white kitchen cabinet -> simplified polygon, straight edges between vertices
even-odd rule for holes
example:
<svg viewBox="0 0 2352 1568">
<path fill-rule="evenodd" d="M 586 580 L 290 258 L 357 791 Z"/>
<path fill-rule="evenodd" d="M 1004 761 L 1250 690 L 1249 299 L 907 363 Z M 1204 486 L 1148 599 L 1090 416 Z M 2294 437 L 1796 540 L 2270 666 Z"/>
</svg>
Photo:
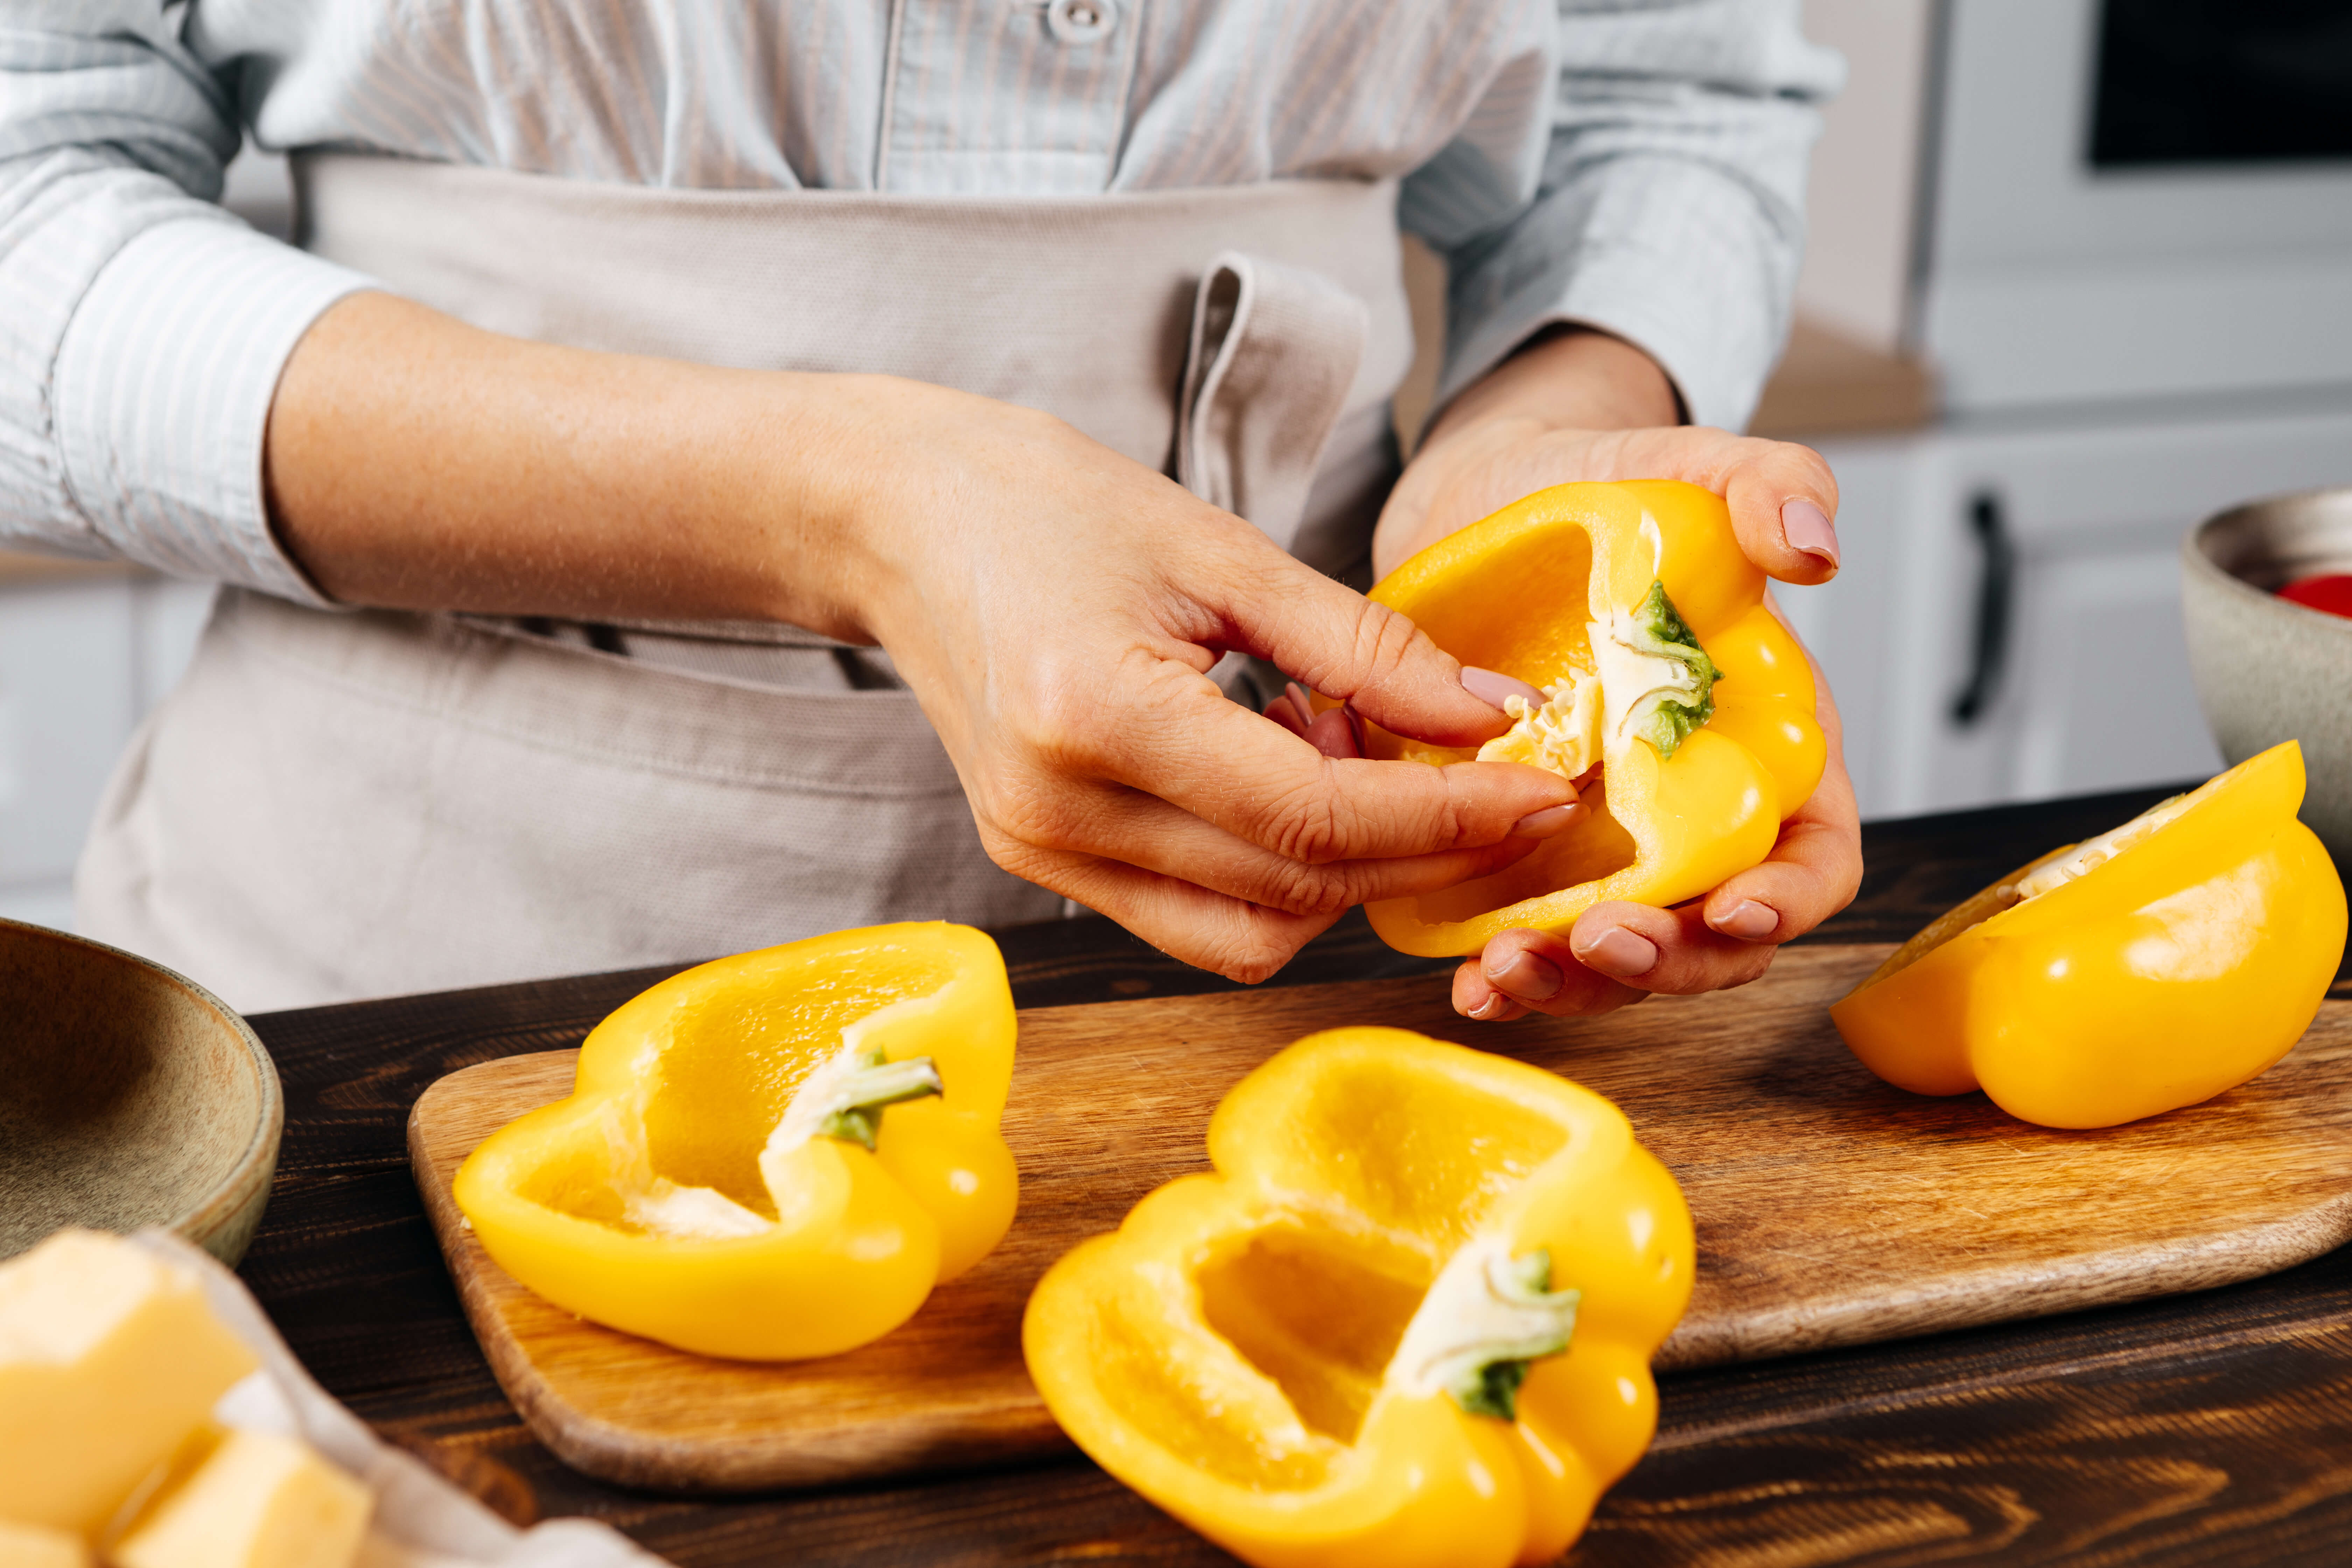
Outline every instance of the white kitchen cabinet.
<svg viewBox="0 0 2352 1568">
<path fill-rule="evenodd" d="M 0 581 L 0 916 L 57 926 L 70 925 L 72 870 L 104 786 L 139 718 L 179 679 L 208 610 L 212 586 L 126 574 Z"/>
<path fill-rule="evenodd" d="M 2179 619 L 2177 551 L 2183 534 L 2200 519 L 2242 500 L 2352 481 L 2352 400 L 2332 406 L 2306 399 L 2292 410 L 1953 425 L 1900 438 L 1820 444 L 1840 476 L 1845 570 L 1828 588 L 1780 592 L 1838 693 L 1846 720 L 1848 752 L 1865 816 L 1895 816 L 2193 778 L 2221 766 L 2190 685 Z M 1983 637 L 1989 571 L 2007 611 Z M 1974 682 L 1980 701 L 1963 713 L 1958 700 Z"/>
<path fill-rule="evenodd" d="M 98 795 L 136 720 L 135 626 L 132 584 L 120 578 L 58 582 L 13 589 L 0 603 L 0 885 L 41 882 L 69 874 Z"/>
</svg>

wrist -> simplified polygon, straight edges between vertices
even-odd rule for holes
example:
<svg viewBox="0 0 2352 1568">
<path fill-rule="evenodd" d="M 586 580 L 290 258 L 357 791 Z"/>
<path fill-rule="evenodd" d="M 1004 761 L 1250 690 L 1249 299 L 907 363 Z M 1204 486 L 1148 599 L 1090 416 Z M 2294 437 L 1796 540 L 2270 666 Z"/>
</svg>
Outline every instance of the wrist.
<svg viewBox="0 0 2352 1568">
<path fill-rule="evenodd" d="M 1454 441 L 1471 433 L 1507 428 L 1527 436 L 1564 429 L 1605 430 L 1676 426 L 1684 422 L 1679 395 L 1663 368 L 1645 353 L 1625 341 L 1591 328 L 1570 325 L 1539 334 L 1454 398 L 1424 434 L 1423 448 Z"/>
</svg>

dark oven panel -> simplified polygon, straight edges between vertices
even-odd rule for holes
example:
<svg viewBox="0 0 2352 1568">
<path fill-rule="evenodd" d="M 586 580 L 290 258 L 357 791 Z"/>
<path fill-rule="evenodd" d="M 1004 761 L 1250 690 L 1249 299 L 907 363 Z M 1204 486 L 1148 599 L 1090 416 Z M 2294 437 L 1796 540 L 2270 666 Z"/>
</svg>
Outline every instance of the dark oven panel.
<svg viewBox="0 0 2352 1568">
<path fill-rule="evenodd" d="M 2352 0 L 2103 0 L 2089 158 L 2095 168 L 2352 159 Z"/>
</svg>

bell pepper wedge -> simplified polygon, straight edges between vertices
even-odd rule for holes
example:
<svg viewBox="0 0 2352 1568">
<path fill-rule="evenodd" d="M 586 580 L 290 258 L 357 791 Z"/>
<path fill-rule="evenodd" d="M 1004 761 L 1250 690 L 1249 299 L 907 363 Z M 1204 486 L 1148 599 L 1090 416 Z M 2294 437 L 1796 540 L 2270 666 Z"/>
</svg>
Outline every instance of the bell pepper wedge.
<svg viewBox="0 0 2352 1568">
<path fill-rule="evenodd" d="M 605 1017 L 583 1043 L 572 1095 L 500 1128 L 470 1154 L 453 1179 L 455 1202 L 491 1258 L 525 1287 L 581 1317 L 703 1355 L 784 1361 L 835 1353 L 875 1340 L 911 1317 L 936 1284 L 970 1268 L 1003 1237 L 1016 1208 L 1017 1173 L 999 1129 L 1013 1061 L 1016 1019 L 1001 953 L 982 932 L 941 922 L 912 922 L 846 931 L 709 963 L 657 984 Z"/>
<path fill-rule="evenodd" d="M 2253 1079 L 2285 1055 L 2315 1018 L 2344 953 L 2347 910 L 2344 887 L 2323 845 L 2296 816 L 2306 783 L 2299 745 L 2288 741 L 2098 838 L 2057 849 L 1987 888 L 1919 932 L 1830 1011 L 1852 1052 L 1880 1079 L 1917 1094 L 1949 1096 L 1980 1089 L 2019 1120 L 2055 1128 L 2089 1129 L 2127 1122 L 2200 1102 Z"/>
<path fill-rule="evenodd" d="M 1194 1529 L 1259 1568 L 1476 1568 L 1549 1562 L 1580 1535 L 1600 1495 L 1641 1457 L 1655 1427 L 1650 1358 L 1685 1309 L 1695 1271 L 1692 1221 L 1676 1184 L 1603 1098 L 1534 1067 L 1389 1027 L 1348 1027 L 1307 1037 L 1261 1066 L 1227 1094 L 1207 1130 L 1213 1173 L 1181 1177 L 1142 1198 L 1115 1233 L 1084 1242 L 1055 1264 L 1033 1292 L 1023 1327 L 1027 1367 L 1053 1415 L 1079 1447 L 1113 1475 Z"/>
<path fill-rule="evenodd" d="M 1444 764 L 1478 759 L 1532 763 L 1574 777 L 1598 763 L 1599 788 L 1583 791 L 1591 816 L 1503 871 L 1433 893 L 1369 904 L 1371 925 L 1392 948 L 1428 957 L 1475 953 L 1507 928 L 1563 931 L 1593 903 L 1620 899 L 1664 908 L 1702 894 L 1769 856 L 1782 823 L 1817 787 L 1827 757 L 1810 658 L 1765 602 L 1765 576 L 1741 552 L 1722 498 L 1692 484 L 1648 481 L 1567 484 L 1535 493 L 1421 552 L 1376 585 L 1370 597 L 1405 615 L 1456 659 L 1524 679 L 1555 699 L 1533 714 L 1513 698 L 1514 731 L 1475 752 L 1434 747 L 1369 729 L 1367 755 Z"/>
</svg>

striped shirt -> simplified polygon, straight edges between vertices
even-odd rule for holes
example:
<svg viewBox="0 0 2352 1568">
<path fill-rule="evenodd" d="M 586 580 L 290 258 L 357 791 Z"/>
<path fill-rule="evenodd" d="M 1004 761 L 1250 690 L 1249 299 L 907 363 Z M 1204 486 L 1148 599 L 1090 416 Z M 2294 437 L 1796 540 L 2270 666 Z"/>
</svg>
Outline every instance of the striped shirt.
<svg viewBox="0 0 2352 1568">
<path fill-rule="evenodd" d="M 1839 62 L 1801 37 L 1793 0 L 12 0 L 0 16 L 0 542 L 108 556 L 317 602 L 268 530 L 261 489 L 262 435 L 279 369 L 317 314 L 369 279 L 257 234 L 216 206 L 224 167 L 247 134 L 265 149 L 355 149 L 589 180 L 689 188 L 799 188 L 1021 195 L 1128 192 L 1318 177 L 1404 178 L 1400 221 L 1446 257 L 1452 289 L 1441 398 L 1470 383 L 1544 324 L 1580 321 L 1633 341 L 1667 369 L 1699 423 L 1742 425 L 1781 342 L 1801 243 L 1804 159 Z"/>
</svg>

